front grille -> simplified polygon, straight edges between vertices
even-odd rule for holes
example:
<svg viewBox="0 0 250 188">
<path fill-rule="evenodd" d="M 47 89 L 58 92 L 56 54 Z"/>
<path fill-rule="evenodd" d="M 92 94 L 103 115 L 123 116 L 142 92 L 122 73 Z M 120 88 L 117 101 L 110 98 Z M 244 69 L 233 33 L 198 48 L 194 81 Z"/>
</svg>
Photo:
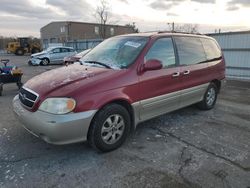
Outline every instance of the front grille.
<svg viewBox="0 0 250 188">
<path fill-rule="evenodd" d="M 26 88 L 22 87 L 19 92 L 19 99 L 23 105 L 24 105 L 29 108 L 32 108 L 37 100 L 39 96 L 39 95 L 32 91 Z"/>
</svg>

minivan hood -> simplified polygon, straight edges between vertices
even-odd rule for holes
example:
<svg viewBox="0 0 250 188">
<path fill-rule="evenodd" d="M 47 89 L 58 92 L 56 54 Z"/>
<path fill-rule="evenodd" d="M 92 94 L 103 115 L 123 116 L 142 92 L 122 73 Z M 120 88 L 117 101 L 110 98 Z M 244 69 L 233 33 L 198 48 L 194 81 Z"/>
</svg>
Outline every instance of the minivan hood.
<svg viewBox="0 0 250 188">
<path fill-rule="evenodd" d="M 25 87 L 34 91 L 40 95 L 45 95 L 65 86 L 71 84 L 87 79 L 93 78 L 103 73 L 108 72 L 113 70 L 109 69 L 93 67 L 90 67 L 82 65 L 76 64 L 72 64 L 74 65 L 66 66 L 48 71 L 34 77 L 25 83 L 24 87 Z"/>
</svg>

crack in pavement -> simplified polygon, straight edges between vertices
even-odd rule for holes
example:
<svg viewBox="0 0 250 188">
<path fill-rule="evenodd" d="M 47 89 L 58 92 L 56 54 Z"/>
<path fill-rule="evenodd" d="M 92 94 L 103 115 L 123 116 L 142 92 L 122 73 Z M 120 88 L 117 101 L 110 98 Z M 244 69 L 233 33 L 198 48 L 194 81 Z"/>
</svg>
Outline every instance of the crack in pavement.
<svg viewBox="0 0 250 188">
<path fill-rule="evenodd" d="M 226 161 L 232 165 L 237 167 L 244 171 L 248 172 L 250 171 L 250 167 L 245 167 L 232 160 L 229 159 L 214 152 L 210 151 L 205 148 L 198 146 L 189 142 L 178 136 L 177 136 L 170 132 L 166 132 L 161 129 L 162 128 L 156 127 L 150 127 L 150 128 L 158 131 L 159 133 L 164 135 L 165 136 L 167 135 L 174 138 L 183 143 L 184 143 L 189 146 L 196 148 L 198 150 L 202 151 L 206 153 L 214 156 L 225 161 Z"/>
<path fill-rule="evenodd" d="M 0 163 L 15 163 L 19 162 L 33 159 L 40 158 L 40 156 L 33 156 L 29 157 L 26 157 L 18 159 L 12 160 L 10 160 L 0 159 Z"/>
<path fill-rule="evenodd" d="M 178 173 L 180 177 L 181 177 L 185 184 L 190 185 L 188 186 L 192 187 L 192 182 L 191 182 L 186 178 L 182 172 L 184 169 L 184 168 L 188 166 L 192 160 L 192 158 L 190 155 L 188 158 L 184 159 L 184 154 L 186 150 L 188 147 L 189 146 L 185 146 L 181 151 L 180 162 L 180 168 L 178 169 Z"/>
<path fill-rule="evenodd" d="M 231 188 L 231 186 L 227 180 L 226 181 L 226 177 L 229 175 L 223 170 L 220 170 L 216 172 L 216 171 L 212 172 L 212 173 L 216 178 L 220 179 L 223 185 L 223 187 Z"/>
</svg>

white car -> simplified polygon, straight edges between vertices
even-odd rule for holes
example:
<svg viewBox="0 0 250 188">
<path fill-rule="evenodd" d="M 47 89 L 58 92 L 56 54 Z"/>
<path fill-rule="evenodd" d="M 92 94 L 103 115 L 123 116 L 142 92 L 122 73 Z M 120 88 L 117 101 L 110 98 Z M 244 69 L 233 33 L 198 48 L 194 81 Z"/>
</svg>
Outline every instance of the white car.
<svg viewBox="0 0 250 188">
<path fill-rule="evenodd" d="M 51 63 L 54 64 L 62 64 L 64 59 L 64 57 L 71 56 L 77 54 L 77 53 L 73 48 L 69 47 L 51 47 L 39 53 L 36 53 L 31 55 L 31 59 L 28 62 L 29 65 L 47 65 Z"/>
</svg>

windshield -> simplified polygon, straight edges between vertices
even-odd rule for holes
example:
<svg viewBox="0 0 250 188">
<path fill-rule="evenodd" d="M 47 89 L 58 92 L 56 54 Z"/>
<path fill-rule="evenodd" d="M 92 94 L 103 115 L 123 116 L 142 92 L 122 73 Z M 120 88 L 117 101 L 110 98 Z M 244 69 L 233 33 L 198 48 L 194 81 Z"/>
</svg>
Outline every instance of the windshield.
<svg viewBox="0 0 250 188">
<path fill-rule="evenodd" d="M 91 49 L 87 49 L 83 51 L 75 55 L 81 57 L 87 54 Z"/>
<path fill-rule="evenodd" d="M 97 46 L 84 56 L 81 60 L 82 63 L 86 63 L 93 62 L 105 64 L 112 68 L 117 69 L 127 68 L 127 67 L 133 63 L 145 45 L 149 38 L 145 37 L 131 36 L 127 36 L 125 37 L 116 37 L 108 39 L 104 41 Z"/>
<path fill-rule="evenodd" d="M 54 49 L 54 47 L 48 47 L 48 48 L 44 50 L 44 52 L 48 52 Z"/>
</svg>

